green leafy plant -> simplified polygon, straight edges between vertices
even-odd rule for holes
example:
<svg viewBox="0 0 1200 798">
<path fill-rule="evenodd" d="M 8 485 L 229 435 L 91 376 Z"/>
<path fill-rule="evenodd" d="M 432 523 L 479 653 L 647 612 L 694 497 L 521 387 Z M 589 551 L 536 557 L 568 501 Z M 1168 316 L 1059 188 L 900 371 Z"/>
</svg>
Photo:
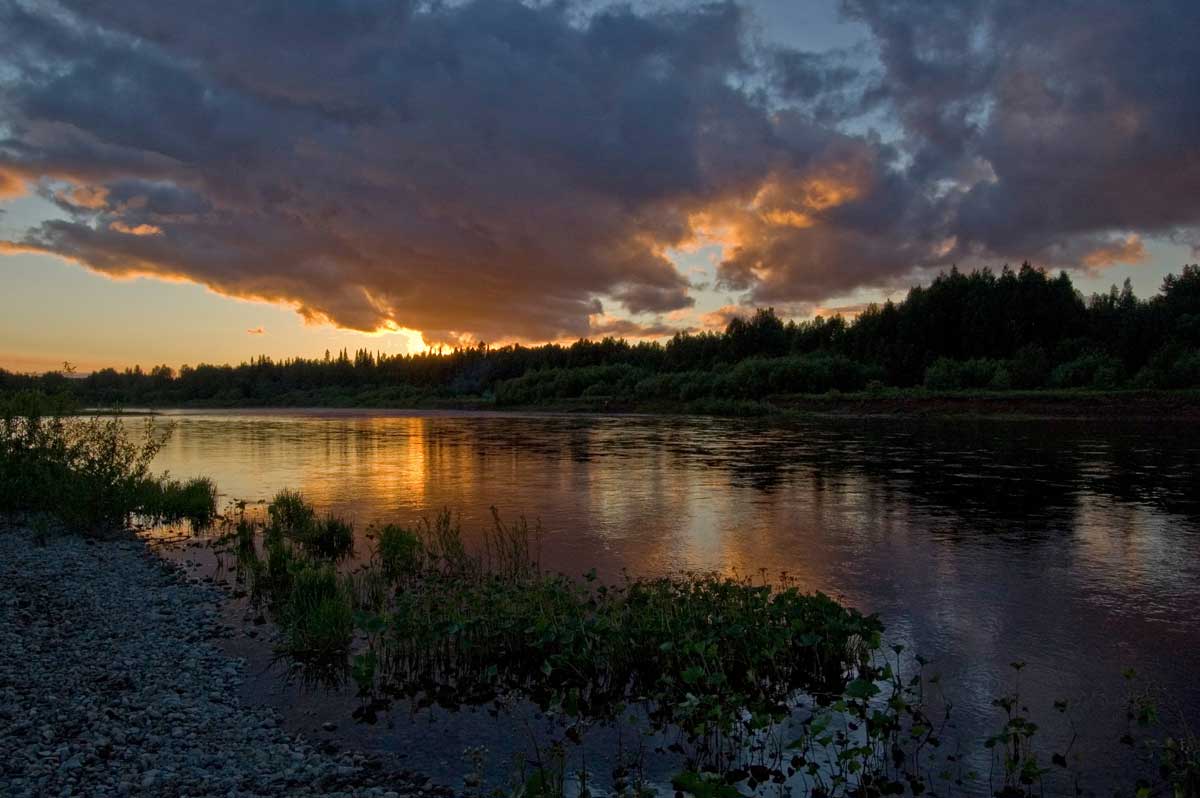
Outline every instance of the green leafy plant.
<svg viewBox="0 0 1200 798">
<path fill-rule="evenodd" d="M 131 435 L 124 420 L 120 416 L 100 417 L 74 415 L 72 405 L 61 397 L 51 398 L 33 391 L 0 396 L 0 511 L 12 513 L 50 513 L 71 530 L 95 535 L 127 528 L 136 515 L 153 520 L 193 519 L 199 526 L 210 522 L 216 514 L 216 490 L 211 481 L 201 478 L 183 482 L 151 474 L 151 463 L 171 434 L 173 428 L 147 417 L 140 437 Z"/>
</svg>

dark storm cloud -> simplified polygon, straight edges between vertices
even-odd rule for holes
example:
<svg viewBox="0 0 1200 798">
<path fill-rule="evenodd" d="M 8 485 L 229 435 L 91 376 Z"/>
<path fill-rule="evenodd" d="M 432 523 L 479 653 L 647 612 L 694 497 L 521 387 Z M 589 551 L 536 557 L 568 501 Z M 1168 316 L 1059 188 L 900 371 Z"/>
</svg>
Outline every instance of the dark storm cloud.
<svg viewBox="0 0 1200 798">
<path fill-rule="evenodd" d="M 847 11 L 868 24 L 879 42 L 883 68 L 873 98 L 893 111 L 902 125 L 913 160 L 909 177 L 955 181 L 959 190 L 942 202 L 950 219 L 946 231 L 959 237 L 955 256 L 977 252 L 1057 259 L 1065 265 L 1079 265 L 1088 254 L 1115 244 L 1124 232 L 1166 236 L 1177 227 L 1194 228 L 1200 221 L 1200 38 L 1200 4 L 1184 0 L 1137 2 L 1102 0 L 1084 3 L 1033 3 L 1023 0 L 912 2 L 847 0 Z"/>
<path fill-rule="evenodd" d="M 682 330 L 665 323 L 640 324 L 629 319 L 617 318 L 594 320 L 591 329 L 591 335 L 602 336 L 644 338 L 658 338 L 671 335 Z"/>
<path fill-rule="evenodd" d="M 861 285 L 900 285 L 913 266 L 1028 260 L 1044 265 L 1092 270 L 1145 259 L 1144 239 L 1156 237 L 1176 242 L 1197 241 L 1200 226 L 1200 4 L 1178 0 L 1132 3 L 1112 0 L 1085 3 L 1028 3 L 1027 0 L 847 0 L 842 4 L 848 16 L 867 25 L 880 63 L 852 78 L 833 72 L 832 84 L 845 83 L 858 90 L 858 113 L 882 120 L 884 133 L 894 151 L 868 145 L 858 159 L 879 159 L 859 173 L 857 199 L 827 210 L 820 222 L 786 228 L 759 223 L 719 268 L 726 287 L 749 288 L 755 302 L 812 301 Z M 792 93 L 817 101 L 837 92 L 846 97 L 845 85 L 831 85 L 826 60 L 793 56 L 790 62 L 800 73 Z"/>
<path fill-rule="evenodd" d="M 140 273 L 196 280 L 224 293 L 290 303 L 304 316 L 366 331 L 393 325 L 419 329 L 432 341 L 670 332 L 663 323 L 616 320 L 613 311 L 654 315 L 690 308 L 694 289 L 666 256 L 670 248 L 710 236 L 726 245 L 717 282 L 755 302 L 813 303 L 865 286 L 893 286 L 919 268 L 995 257 L 1093 269 L 1142 253 L 1141 235 L 1193 240 L 1200 217 L 1200 118 L 1197 7 L 1191 3 L 846 2 L 846 12 L 870 29 L 878 65 L 840 53 L 807 53 L 754 42 L 747 9 L 729 1 L 668 11 L 620 6 L 586 12 L 567 3 L 527 5 L 511 0 L 416 4 L 382 0 L 226 3 L 157 1 L 36 3 L 0 0 L 0 194 L 14 195 L 31 183 L 62 211 L 3 249 L 56 253 L 108 274 Z"/>
</svg>

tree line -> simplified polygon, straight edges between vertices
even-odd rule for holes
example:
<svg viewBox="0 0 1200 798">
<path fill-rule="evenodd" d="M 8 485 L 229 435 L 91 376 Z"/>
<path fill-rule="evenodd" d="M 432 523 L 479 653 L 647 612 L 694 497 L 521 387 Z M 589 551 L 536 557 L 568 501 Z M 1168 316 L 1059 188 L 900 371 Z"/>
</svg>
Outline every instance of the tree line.
<svg viewBox="0 0 1200 798">
<path fill-rule="evenodd" d="M 690 402 L 707 399 L 752 400 L 774 395 L 923 387 L 936 390 L 1200 388 L 1200 266 L 1190 265 L 1165 278 L 1158 294 L 1145 300 L 1134 295 L 1128 280 L 1122 288 L 1084 298 L 1064 271 L 1055 276 L 1026 264 L 1017 269 L 943 272 L 928 285 L 913 287 L 902 301 L 872 305 L 851 321 L 838 316 L 786 322 L 769 308 L 731 321 L 722 332 L 680 332 L 664 343 L 607 338 L 560 345 L 490 347 L 484 344 L 419 354 L 391 355 L 363 351 L 277 361 L 263 356 L 239 365 L 209 365 L 99 370 L 81 378 L 57 371 L 33 376 L 0 371 L 0 390 L 34 389 L 70 394 L 83 403 L 137 405 L 204 404 L 241 405 L 357 404 L 396 405 L 469 398 L 511 406 L 581 399 L 611 399 L 634 402 Z"/>
</svg>

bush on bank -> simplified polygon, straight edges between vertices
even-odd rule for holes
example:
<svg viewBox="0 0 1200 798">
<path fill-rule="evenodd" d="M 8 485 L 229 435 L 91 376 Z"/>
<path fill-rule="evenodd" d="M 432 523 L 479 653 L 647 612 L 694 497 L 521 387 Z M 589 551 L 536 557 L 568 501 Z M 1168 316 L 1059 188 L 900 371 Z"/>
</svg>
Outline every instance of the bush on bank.
<svg viewBox="0 0 1200 798">
<path fill-rule="evenodd" d="M 155 521 L 189 520 L 200 527 L 211 522 L 216 513 L 216 490 L 211 480 L 200 478 L 182 481 L 151 473 L 152 461 L 171 434 L 171 428 L 147 419 L 141 438 L 135 441 L 120 417 L 92 417 L 76 415 L 70 401 L 33 392 L 0 395 L 0 514 L 49 514 L 74 531 L 102 534 L 127 527 L 135 516 Z"/>
</svg>

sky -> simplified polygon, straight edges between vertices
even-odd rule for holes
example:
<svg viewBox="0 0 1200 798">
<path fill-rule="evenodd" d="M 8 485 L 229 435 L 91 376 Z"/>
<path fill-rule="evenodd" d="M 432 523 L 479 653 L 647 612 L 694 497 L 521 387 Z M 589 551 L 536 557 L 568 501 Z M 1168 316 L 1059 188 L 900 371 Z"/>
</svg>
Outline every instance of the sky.
<svg viewBox="0 0 1200 798">
<path fill-rule="evenodd" d="M 607 335 L 651 338 L 723 325 L 730 316 L 768 306 L 793 319 L 845 311 L 903 293 L 944 269 L 1033 264 L 1067 271 L 1086 293 L 1129 279 L 1140 296 L 1154 294 L 1164 276 L 1200 256 L 1200 4 L 1186 0 L 1037 3 L 1026 0 L 770 0 L 735 2 L 296 0 L 128 0 L 114 5 L 71 0 L 0 0 L 0 368 L 29 371 L 228 362 L 362 348 L 393 353 L 454 344 L 562 341 Z"/>
</svg>

